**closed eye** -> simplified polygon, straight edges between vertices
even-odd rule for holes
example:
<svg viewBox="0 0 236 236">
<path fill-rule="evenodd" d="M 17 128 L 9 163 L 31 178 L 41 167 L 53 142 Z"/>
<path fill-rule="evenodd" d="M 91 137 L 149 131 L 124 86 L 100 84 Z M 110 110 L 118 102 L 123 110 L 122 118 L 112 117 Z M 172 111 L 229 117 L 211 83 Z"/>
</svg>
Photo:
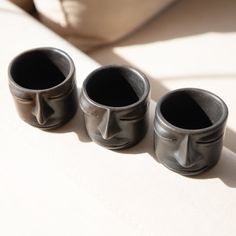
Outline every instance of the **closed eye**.
<svg viewBox="0 0 236 236">
<path fill-rule="evenodd" d="M 216 142 L 220 140 L 221 138 L 222 140 L 223 135 L 223 134 L 218 137 L 214 139 L 210 139 L 206 140 L 208 139 L 204 140 L 205 139 L 197 141 L 196 143 L 199 144 L 208 144 Z"/>
<path fill-rule="evenodd" d="M 178 139 L 169 137 L 159 136 L 166 141 L 173 142 L 174 142 Z"/>
</svg>

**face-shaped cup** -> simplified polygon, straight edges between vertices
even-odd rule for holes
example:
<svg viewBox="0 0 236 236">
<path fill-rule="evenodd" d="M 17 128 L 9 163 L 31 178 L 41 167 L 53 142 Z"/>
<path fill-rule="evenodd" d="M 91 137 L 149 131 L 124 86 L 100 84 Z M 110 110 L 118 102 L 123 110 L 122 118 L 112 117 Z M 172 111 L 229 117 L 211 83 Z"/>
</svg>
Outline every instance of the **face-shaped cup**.
<svg viewBox="0 0 236 236">
<path fill-rule="evenodd" d="M 155 153 L 160 162 L 168 168 L 183 175 L 196 175 L 208 169 L 216 164 L 219 159 L 222 149 L 224 132 L 228 113 L 227 105 L 217 96 L 208 91 L 192 88 L 185 88 L 170 92 L 161 98 L 157 104 L 155 113 L 154 126 L 154 145 Z"/>
<path fill-rule="evenodd" d="M 147 130 L 147 122 L 150 88 L 148 80 L 142 73 L 133 68 L 124 66 L 112 65 L 100 67 L 100 68 L 92 72 L 85 80 L 83 84 L 80 99 L 80 106 L 83 112 L 86 127 L 88 134 L 93 141 L 109 149 L 121 149 L 129 147 L 135 144 L 143 138 Z"/>
<path fill-rule="evenodd" d="M 59 127 L 70 119 L 75 113 L 77 109 L 77 90 L 75 76 L 75 67 L 71 58 L 64 52 L 58 49 L 46 47 L 44 48 L 37 48 L 22 53 L 13 59 L 9 66 L 9 87 L 19 114 L 23 120 L 33 126 L 44 129 L 51 129 Z"/>
</svg>

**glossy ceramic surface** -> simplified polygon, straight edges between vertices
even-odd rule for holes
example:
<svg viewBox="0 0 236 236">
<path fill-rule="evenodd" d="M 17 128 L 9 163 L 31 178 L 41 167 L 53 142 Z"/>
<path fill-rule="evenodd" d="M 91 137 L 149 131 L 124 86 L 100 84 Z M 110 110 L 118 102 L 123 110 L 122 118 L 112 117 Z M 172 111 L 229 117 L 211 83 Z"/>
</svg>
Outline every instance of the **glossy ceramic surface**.
<svg viewBox="0 0 236 236">
<path fill-rule="evenodd" d="M 145 75 L 133 68 L 125 66 L 110 65 L 99 68 L 91 73 L 86 79 L 83 84 L 80 99 L 80 105 L 84 115 L 87 132 L 91 139 L 98 144 L 110 149 L 121 149 L 129 147 L 135 144 L 143 138 L 147 130 L 147 121 L 149 101 L 150 87 L 149 83 Z"/>
<path fill-rule="evenodd" d="M 46 47 L 44 48 L 37 48 L 22 53 L 13 59 L 9 66 L 9 87 L 13 97 L 18 113 L 23 120 L 33 126 L 44 129 L 53 129 L 62 125 L 70 119 L 75 114 L 77 107 L 77 90 L 75 78 L 75 67 L 71 58 L 64 52 L 55 48 Z"/>
<path fill-rule="evenodd" d="M 208 169 L 216 164 L 220 157 L 223 144 L 223 140 L 228 111 L 226 104 L 216 95 L 208 91 L 192 88 L 184 88 L 170 92 L 161 98 L 156 107 L 154 126 L 154 147 L 157 158 L 165 166 L 174 171 L 184 175 L 196 175 Z"/>
</svg>

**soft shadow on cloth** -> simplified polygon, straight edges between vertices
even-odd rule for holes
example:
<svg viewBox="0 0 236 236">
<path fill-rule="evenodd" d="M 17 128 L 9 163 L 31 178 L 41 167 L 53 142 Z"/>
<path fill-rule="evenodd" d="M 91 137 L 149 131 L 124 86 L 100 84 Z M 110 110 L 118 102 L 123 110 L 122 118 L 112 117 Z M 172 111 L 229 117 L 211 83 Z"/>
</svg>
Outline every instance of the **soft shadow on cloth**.
<svg viewBox="0 0 236 236">
<path fill-rule="evenodd" d="M 184 0 L 180 1 L 177 1 L 144 25 L 144 26 L 140 28 L 133 34 L 128 36 L 124 39 L 117 43 L 114 44 L 119 47 L 138 44 L 145 44 L 155 42 L 168 40 L 207 33 L 212 32 L 227 33 L 236 32 L 236 16 L 235 12 L 236 6 L 236 1 L 232 0 L 221 1 L 221 0 Z"/>
</svg>

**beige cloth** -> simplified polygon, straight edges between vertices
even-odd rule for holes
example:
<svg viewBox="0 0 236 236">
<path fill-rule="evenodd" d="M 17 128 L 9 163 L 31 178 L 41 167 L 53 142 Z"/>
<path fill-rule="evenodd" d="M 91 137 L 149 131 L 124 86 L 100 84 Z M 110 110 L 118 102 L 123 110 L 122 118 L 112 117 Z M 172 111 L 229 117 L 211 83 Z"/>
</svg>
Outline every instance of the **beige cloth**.
<svg viewBox="0 0 236 236">
<path fill-rule="evenodd" d="M 50 28 L 57 32 L 76 46 L 85 51 L 90 50 L 98 46 L 113 42 L 120 39 L 133 31 L 142 25 L 168 5 L 168 4 L 174 0 L 34 0 L 35 7 L 39 13 L 39 17 L 42 22 Z"/>
<path fill-rule="evenodd" d="M 12 2 L 17 5 L 21 8 L 30 13 L 34 10 L 34 7 L 33 0 L 9 0 Z"/>
</svg>

